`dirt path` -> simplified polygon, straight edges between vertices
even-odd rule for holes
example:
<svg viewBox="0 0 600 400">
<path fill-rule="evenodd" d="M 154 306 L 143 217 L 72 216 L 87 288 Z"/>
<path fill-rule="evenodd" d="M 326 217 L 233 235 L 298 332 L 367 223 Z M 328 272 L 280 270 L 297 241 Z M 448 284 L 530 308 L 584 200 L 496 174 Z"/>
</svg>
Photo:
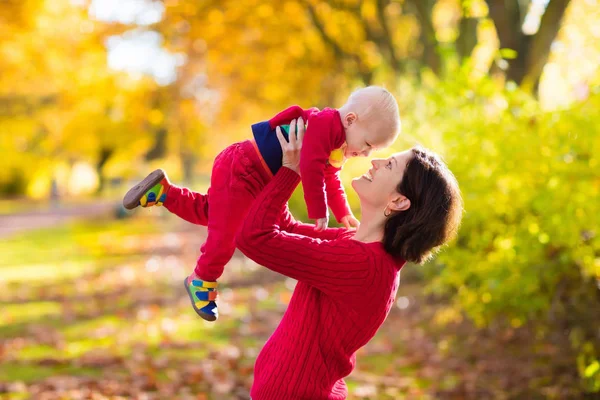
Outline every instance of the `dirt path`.
<svg viewBox="0 0 600 400">
<path fill-rule="evenodd" d="M 109 214 L 114 211 L 117 204 L 115 201 L 102 200 L 91 203 L 79 204 L 58 204 L 41 209 L 18 213 L 5 215 L 0 215 L 0 238 L 4 238 L 16 233 L 30 230 L 51 227 L 63 224 L 77 218 L 87 217 L 96 217 Z"/>
</svg>

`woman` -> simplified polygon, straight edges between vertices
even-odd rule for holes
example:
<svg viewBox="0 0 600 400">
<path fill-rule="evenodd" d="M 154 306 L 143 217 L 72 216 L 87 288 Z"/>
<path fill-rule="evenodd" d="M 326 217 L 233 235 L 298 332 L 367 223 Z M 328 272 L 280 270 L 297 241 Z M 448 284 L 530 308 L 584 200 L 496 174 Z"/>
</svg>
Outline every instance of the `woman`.
<svg viewBox="0 0 600 400">
<path fill-rule="evenodd" d="M 334 229 L 316 232 L 309 226 L 295 222 L 287 210 L 286 203 L 300 180 L 298 173 L 299 152 L 304 132 L 304 123 L 298 124 L 296 141 L 296 123 L 290 126 L 290 143 L 278 132 L 283 151 L 283 166 L 256 199 L 237 237 L 238 248 L 251 259 L 272 270 L 299 280 L 283 319 L 257 358 L 251 395 L 254 400 L 331 399 L 346 399 L 347 388 L 343 380 L 355 367 L 355 352 L 372 338 L 387 316 L 394 301 L 399 283 L 399 272 L 406 261 L 421 263 L 456 233 L 462 215 L 462 202 L 456 180 L 444 164 L 434 155 L 426 150 L 416 148 L 395 154 L 387 159 L 373 160 L 371 169 L 363 176 L 353 180 L 352 185 L 360 200 L 363 219 L 358 230 Z"/>
</svg>

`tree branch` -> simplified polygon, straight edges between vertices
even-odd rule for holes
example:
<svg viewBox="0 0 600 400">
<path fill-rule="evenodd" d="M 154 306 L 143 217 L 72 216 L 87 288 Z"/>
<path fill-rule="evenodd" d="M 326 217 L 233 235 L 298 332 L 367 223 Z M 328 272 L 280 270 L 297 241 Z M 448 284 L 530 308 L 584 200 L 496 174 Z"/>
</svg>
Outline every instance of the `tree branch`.
<svg viewBox="0 0 600 400">
<path fill-rule="evenodd" d="M 42 108 L 54 105 L 58 102 L 59 98 L 58 94 L 51 94 L 38 97 L 33 97 L 22 95 L 16 95 L 0 96 L 0 116 L 9 116 L 26 115 L 31 116 Z"/>
<path fill-rule="evenodd" d="M 336 41 L 330 36 L 329 36 L 325 30 L 324 24 L 321 22 L 313 6 L 307 3 L 305 3 L 311 20 L 313 24 L 320 36 L 324 43 L 331 48 L 334 53 L 336 58 L 342 59 L 350 57 L 350 54 L 346 53 Z"/>
<path fill-rule="evenodd" d="M 369 21 L 365 19 L 361 16 L 360 10 L 356 10 L 358 11 L 354 13 L 365 33 L 366 40 L 371 42 L 375 44 L 379 50 L 386 61 L 391 64 L 389 53 L 387 47 L 384 42 L 381 34 L 373 30 Z"/>
<path fill-rule="evenodd" d="M 331 0 L 327 2 L 334 8 L 340 10 L 348 11 L 354 13 L 360 13 L 361 2 L 359 1 L 358 3 L 354 4 L 348 4 L 342 1 Z"/>
<path fill-rule="evenodd" d="M 392 69 L 397 73 L 403 72 L 404 69 L 402 64 L 399 60 L 396 53 L 395 48 L 389 26 L 388 20 L 385 14 L 385 7 L 389 4 L 389 0 L 376 0 L 377 10 L 377 15 L 379 23 L 382 29 L 381 41 L 384 45 L 387 52 Z"/>
<path fill-rule="evenodd" d="M 369 85 L 372 81 L 373 73 L 361 60 L 359 55 L 348 52 L 345 51 L 336 40 L 331 37 L 326 31 L 324 25 L 318 16 L 314 6 L 307 2 L 303 2 L 309 14 L 312 24 L 316 29 L 324 43 L 334 52 L 336 59 L 341 61 L 350 60 L 354 62 L 356 66 L 361 79 L 365 85 Z"/>
<path fill-rule="evenodd" d="M 397 56 L 393 42 L 392 36 L 390 32 L 389 23 L 385 14 L 385 8 L 389 3 L 390 0 L 376 0 L 377 12 L 377 20 L 381 28 L 381 32 L 375 31 L 368 20 L 364 19 L 361 15 L 360 3 L 350 4 L 339 1 L 330 1 L 329 3 L 333 8 L 351 13 L 357 19 L 364 30 L 366 39 L 375 44 L 389 65 L 396 73 L 400 73 L 404 70 L 403 65 Z"/>
</svg>

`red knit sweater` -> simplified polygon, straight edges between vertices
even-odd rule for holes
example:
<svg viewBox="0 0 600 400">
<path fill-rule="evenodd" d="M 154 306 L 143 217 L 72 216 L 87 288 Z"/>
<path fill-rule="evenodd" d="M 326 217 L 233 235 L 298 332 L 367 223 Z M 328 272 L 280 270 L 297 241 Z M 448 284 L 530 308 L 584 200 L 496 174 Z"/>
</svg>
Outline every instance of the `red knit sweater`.
<svg viewBox="0 0 600 400">
<path fill-rule="evenodd" d="M 283 167 L 256 199 L 238 235 L 237 245 L 248 257 L 272 270 L 298 280 L 290 303 L 279 325 L 267 342 L 256 360 L 254 382 L 251 393 L 253 400 L 346 399 L 347 388 L 343 380 L 355 367 L 355 352 L 372 338 L 387 316 L 394 301 L 399 283 L 399 272 L 404 262 L 395 260 L 385 252 L 380 242 L 364 243 L 352 239 L 353 232 L 342 229 L 328 229 L 318 234 L 309 226 L 295 222 L 286 208 L 286 203 L 300 179 L 294 171 Z"/>
</svg>

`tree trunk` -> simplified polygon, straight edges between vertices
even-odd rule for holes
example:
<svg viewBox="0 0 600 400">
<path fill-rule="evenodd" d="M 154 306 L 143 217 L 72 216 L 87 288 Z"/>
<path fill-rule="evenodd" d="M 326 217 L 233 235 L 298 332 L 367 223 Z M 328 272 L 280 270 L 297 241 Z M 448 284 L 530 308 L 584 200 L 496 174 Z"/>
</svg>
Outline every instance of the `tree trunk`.
<svg viewBox="0 0 600 400">
<path fill-rule="evenodd" d="M 105 188 L 106 180 L 103 173 L 103 168 L 114 152 L 114 149 L 103 147 L 100 151 L 99 158 L 96 164 L 96 170 L 98 177 L 99 181 L 99 185 L 96 193 L 101 193 L 104 188 Z"/>
<path fill-rule="evenodd" d="M 461 61 L 471 56 L 474 49 L 477 44 L 477 30 L 479 22 L 479 18 L 468 17 L 463 10 L 463 16 L 460 21 L 459 26 L 459 35 L 456 41 L 456 48 L 458 56 Z"/>
<path fill-rule="evenodd" d="M 148 161 L 155 160 L 164 157 L 166 154 L 166 148 L 167 130 L 163 127 L 161 127 L 156 129 L 154 146 L 146 153 L 145 158 Z"/>
<path fill-rule="evenodd" d="M 435 74 L 440 75 L 442 64 L 438 46 L 439 44 L 436 37 L 436 34 L 432 19 L 432 12 L 435 4 L 435 0 L 411 0 L 406 3 L 413 9 L 413 11 L 420 23 L 421 30 L 420 37 L 420 41 L 423 45 L 423 50 L 421 58 L 422 64 L 427 65 Z"/>
<path fill-rule="evenodd" d="M 196 158 L 193 153 L 186 151 L 181 153 L 181 160 L 183 172 L 183 181 L 187 184 L 191 184 L 194 176 L 194 167 L 196 160 Z"/>
<path fill-rule="evenodd" d="M 508 64 L 508 68 L 506 72 L 507 79 L 512 80 L 520 84 L 526 72 L 525 67 L 525 55 L 528 45 L 526 36 L 522 33 L 522 24 L 523 18 L 518 0 L 487 0 L 489 11 L 489 16 L 493 21 L 496 28 L 497 34 L 500 44 L 500 48 L 507 48 L 517 51 L 517 58 L 506 60 Z"/>
<path fill-rule="evenodd" d="M 521 82 L 522 86 L 537 91 L 537 89 L 543 69 L 548 60 L 552 44 L 554 41 L 560 29 L 562 20 L 565 12 L 571 0 L 551 0 L 548 5 L 544 14 L 542 17 L 539 30 L 532 38 L 526 61 L 526 74 Z"/>
<path fill-rule="evenodd" d="M 570 0 L 550 0 L 541 21 L 538 32 L 533 35 L 524 35 L 522 25 L 526 10 L 522 10 L 518 0 L 487 0 L 489 15 L 495 25 L 501 48 L 507 48 L 515 50 L 517 54 L 516 58 L 507 60 L 508 66 L 506 73 L 506 78 L 515 82 L 528 90 L 536 91 L 543 69 L 548 59 L 552 43 L 556 37 L 560 28 L 562 19 Z"/>
</svg>

